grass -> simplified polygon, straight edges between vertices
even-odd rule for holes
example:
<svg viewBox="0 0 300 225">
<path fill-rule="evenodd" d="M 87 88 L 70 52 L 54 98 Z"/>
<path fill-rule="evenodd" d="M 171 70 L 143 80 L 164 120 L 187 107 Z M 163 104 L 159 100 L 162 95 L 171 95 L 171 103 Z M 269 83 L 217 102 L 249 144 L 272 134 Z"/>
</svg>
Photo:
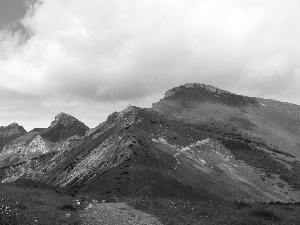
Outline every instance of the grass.
<svg viewBox="0 0 300 225">
<path fill-rule="evenodd" d="M 162 222 L 162 224 L 171 225 L 205 224 L 209 225 L 228 224 L 250 225 L 255 224 L 269 225 L 274 224 L 297 224 L 300 219 L 300 204 L 296 203 L 291 204 L 276 202 L 271 202 L 267 204 L 243 202 L 245 201 L 226 202 L 198 201 L 180 198 L 139 196 L 141 197 L 125 197 L 119 200 L 138 210 L 151 214 Z M 53 225 L 79 225 L 81 222 L 79 215 L 81 208 L 73 201 L 77 198 L 64 194 L 61 192 L 57 192 L 50 187 L 40 183 L 30 183 L 27 181 L 22 183 L 4 184 L 0 185 L 0 225 L 24 225 L 28 224 Z"/>
<path fill-rule="evenodd" d="M 250 142 L 245 142 L 248 140 L 240 137 L 236 138 L 228 138 L 220 137 L 219 139 L 225 147 L 229 149 L 234 155 L 237 160 L 241 160 L 245 161 L 249 165 L 258 168 L 263 171 L 267 174 L 278 174 L 282 180 L 286 181 L 291 187 L 297 190 L 300 190 L 300 182 L 299 178 L 300 170 L 300 162 L 296 160 L 292 161 L 293 162 L 286 161 L 287 164 L 290 164 L 291 170 L 289 169 L 282 163 L 273 158 L 271 154 L 261 149 L 260 146 L 268 150 L 275 151 L 274 148 L 269 148 L 266 144 L 254 141 Z"/>
<path fill-rule="evenodd" d="M 0 184 L 0 225 L 30 225 L 34 224 L 47 225 L 75 225 L 80 224 L 80 220 L 77 211 L 74 199 L 70 196 L 57 193 L 50 188 L 30 186 L 21 187 L 20 185 L 8 184 Z"/>
<path fill-rule="evenodd" d="M 266 225 L 281 224 L 299 224 L 300 218 L 300 207 L 295 204 L 275 205 L 254 203 L 238 202 L 217 203 L 215 202 L 204 202 L 175 198 L 154 198 L 140 197 L 138 198 L 128 198 L 124 199 L 127 203 L 134 208 L 145 212 L 151 214 L 159 219 L 164 224 L 173 225 L 202 224 L 212 225 L 227 224 L 251 225 L 256 224 Z"/>
<path fill-rule="evenodd" d="M 252 211 L 251 212 L 254 217 L 263 218 L 261 219 L 272 221 L 281 221 L 281 218 L 278 216 L 272 211 L 266 209 L 260 208 L 262 209 L 256 209 Z"/>
</svg>

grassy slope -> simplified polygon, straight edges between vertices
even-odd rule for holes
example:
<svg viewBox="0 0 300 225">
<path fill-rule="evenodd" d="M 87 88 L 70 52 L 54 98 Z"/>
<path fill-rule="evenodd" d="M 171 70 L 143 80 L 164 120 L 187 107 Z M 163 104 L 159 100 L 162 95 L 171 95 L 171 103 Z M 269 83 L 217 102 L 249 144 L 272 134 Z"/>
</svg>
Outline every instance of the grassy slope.
<svg viewBox="0 0 300 225">
<path fill-rule="evenodd" d="M 270 205 L 254 203 L 250 204 L 242 202 L 218 202 L 220 203 L 212 202 L 200 201 L 178 198 L 151 198 L 141 197 L 139 198 L 127 198 L 123 200 L 136 209 L 140 210 L 153 215 L 157 218 L 164 224 L 174 225 L 201 224 L 209 225 L 230 224 L 250 225 L 257 224 L 263 225 L 284 224 L 299 224 L 300 218 L 300 206 L 294 204 L 276 205 Z"/>
<path fill-rule="evenodd" d="M 226 101 L 219 100 L 225 96 L 217 97 L 207 94 L 179 92 L 179 94 L 163 99 L 152 107 L 157 111 L 176 121 L 181 122 L 183 126 L 189 126 L 194 129 L 207 132 L 210 137 L 218 140 L 233 153 L 236 159 L 240 160 L 257 169 L 256 173 L 261 175 L 262 181 L 266 181 L 275 186 L 284 187 L 282 191 L 288 193 L 293 198 L 299 200 L 300 160 L 299 154 L 300 130 L 300 124 L 299 117 L 300 107 L 296 105 L 271 100 L 257 99 L 253 98 L 249 103 L 250 98 L 241 96 L 239 100 L 240 104 L 235 105 L 236 99 L 231 99 L 230 95 L 226 97 Z"/>
<path fill-rule="evenodd" d="M 0 185 L 0 224 L 7 225 L 29 225 L 36 224 L 47 225 L 80 224 L 80 220 L 79 220 L 76 207 L 74 203 L 74 198 L 70 196 L 61 194 L 53 189 L 52 187 L 35 181 L 22 180 L 14 183 Z"/>
<path fill-rule="evenodd" d="M 297 224 L 300 219 L 300 207 L 294 204 L 272 205 L 237 202 L 229 203 L 231 202 L 199 201 L 185 198 L 158 197 L 134 196 L 136 197 L 125 197 L 118 200 L 120 202 L 124 202 L 136 209 L 152 215 L 164 224 L 174 224 L 178 225 L 195 224 L 205 224 L 209 225 L 224 224 L 242 224 L 246 225 L 259 224 L 265 225 L 276 224 Z M 62 194 L 62 192 L 56 192 L 50 187 L 39 182 L 25 181 L 0 186 L 0 224 L 14 225 L 35 224 L 47 225 L 74 224 L 78 225 L 84 223 L 79 216 L 83 211 L 75 206 L 74 201 L 77 198 Z M 110 216 L 120 216 L 120 212 L 119 214 Z"/>
<path fill-rule="evenodd" d="M 129 146 L 132 152 L 130 159 L 120 166 L 112 169 L 86 184 L 81 190 L 87 193 L 93 193 L 94 196 L 125 196 L 147 194 L 153 196 L 180 196 L 188 198 L 203 199 L 223 199 L 213 192 L 209 191 L 202 182 L 207 179 L 203 175 L 201 181 L 194 183 L 195 188 L 191 188 L 189 184 L 193 183 L 192 179 L 196 179 L 197 174 L 193 174 L 193 167 L 185 168 L 176 175 L 172 174 L 177 162 L 173 155 L 176 153 L 173 149 L 160 148 L 154 145 L 151 136 L 156 137 L 165 129 L 162 125 L 168 127 L 168 133 L 181 133 L 182 140 L 185 140 L 189 135 L 181 125 L 165 119 L 163 116 L 156 112 L 143 109 L 139 109 L 138 117 L 143 118 L 142 123 L 127 128 L 126 131 L 133 141 Z M 199 132 L 194 135 L 201 139 L 208 137 L 203 133 Z M 187 181 L 183 179 L 189 176 L 192 175 L 191 179 Z M 187 140 L 183 145 L 189 143 Z"/>
</svg>

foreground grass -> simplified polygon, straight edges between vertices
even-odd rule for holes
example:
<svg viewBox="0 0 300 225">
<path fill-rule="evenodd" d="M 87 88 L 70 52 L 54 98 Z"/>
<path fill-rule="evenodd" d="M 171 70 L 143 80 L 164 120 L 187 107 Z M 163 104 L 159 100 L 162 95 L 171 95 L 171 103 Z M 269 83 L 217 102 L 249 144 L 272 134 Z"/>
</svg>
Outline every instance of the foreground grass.
<svg viewBox="0 0 300 225">
<path fill-rule="evenodd" d="M 20 185 L 0 184 L 0 225 L 28 225 L 38 224 L 45 225 L 75 225 L 80 224 L 77 212 L 77 209 L 71 196 L 60 194 L 49 188 L 31 186 L 23 187 Z"/>
<path fill-rule="evenodd" d="M 164 224 L 174 225 L 202 224 L 214 225 L 221 224 L 232 224 L 249 225 L 258 224 L 262 225 L 281 224 L 299 224 L 300 218 L 300 206 L 288 204 L 282 205 L 273 205 L 253 203 L 251 204 L 241 202 L 227 203 L 222 203 L 202 202 L 189 200 L 185 200 L 173 198 L 154 198 L 140 197 L 138 198 L 128 198 L 124 199 L 129 205 L 135 208 L 151 214 L 160 220 Z"/>
<path fill-rule="evenodd" d="M 162 224 L 175 225 L 201 224 L 214 225 L 224 224 L 249 225 L 258 224 L 262 225 L 279 224 L 299 224 L 300 218 L 300 204 L 267 204 L 236 202 L 222 202 L 198 201 L 176 198 L 157 197 L 153 198 L 143 197 L 126 197 L 118 200 L 118 202 L 124 202 L 135 209 L 139 210 L 152 215 L 159 220 Z M 0 225 L 32 225 L 36 224 L 45 225 L 76 225 L 83 224 L 79 215 L 82 209 L 87 206 L 82 204 L 80 209 L 75 203 L 76 198 L 53 190 L 51 187 L 43 186 L 31 182 L 29 186 L 23 183 L 17 184 L 0 184 Z M 93 198 L 88 197 L 81 202 L 93 202 Z"/>
</svg>

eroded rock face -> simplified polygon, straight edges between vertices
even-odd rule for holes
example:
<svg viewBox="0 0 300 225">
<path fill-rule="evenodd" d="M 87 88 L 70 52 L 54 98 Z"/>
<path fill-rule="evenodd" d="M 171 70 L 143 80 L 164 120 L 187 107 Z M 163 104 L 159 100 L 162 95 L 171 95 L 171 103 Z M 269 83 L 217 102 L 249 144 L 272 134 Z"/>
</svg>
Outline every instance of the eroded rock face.
<svg viewBox="0 0 300 225">
<path fill-rule="evenodd" d="M 25 154 L 36 153 L 44 154 L 49 152 L 50 150 L 50 149 L 47 145 L 47 144 L 40 135 L 37 135 L 30 143 L 27 147 L 26 150 Z"/>
<path fill-rule="evenodd" d="M 80 161 L 72 168 L 68 168 L 59 175 L 55 184 L 62 187 L 66 187 L 71 184 L 74 185 L 74 183 L 81 183 L 86 178 L 93 179 L 93 177 L 98 176 L 103 173 L 111 169 L 120 165 L 130 158 L 129 157 L 132 153 L 128 146 L 129 140 L 124 139 L 124 137 L 117 135 L 112 135 L 94 149 Z"/>
<path fill-rule="evenodd" d="M 28 138 L 21 138 L 17 139 L 10 143 L 6 145 L 3 151 L 0 155 L 2 159 L 0 163 L 1 168 L 2 167 L 8 167 L 16 165 L 25 163 L 29 161 L 34 158 L 47 153 L 53 150 L 49 143 L 48 143 L 39 135 L 35 135 L 32 139 Z M 32 141 L 28 141 L 28 139 L 30 140 Z"/>
</svg>

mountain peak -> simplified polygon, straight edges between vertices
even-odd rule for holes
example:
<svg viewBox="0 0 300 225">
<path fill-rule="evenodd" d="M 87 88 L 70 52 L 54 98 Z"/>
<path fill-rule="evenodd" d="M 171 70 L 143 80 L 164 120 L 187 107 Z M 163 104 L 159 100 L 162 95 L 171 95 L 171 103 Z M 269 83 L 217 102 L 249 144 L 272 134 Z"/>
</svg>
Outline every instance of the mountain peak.
<svg viewBox="0 0 300 225">
<path fill-rule="evenodd" d="M 60 113 L 56 115 L 56 117 L 69 116 L 71 116 L 63 112 L 60 112 Z"/>
<path fill-rule="evenodd" d="M 0 127 L 0 131 L 1 131 L 7 135 L 16 134 L 20 134 L 18 133 L 22 134 L 27 132 L 26 131 L 23 127 L 23 126 L 18 125 L 18 124 L 14 122 L 12 123 L 7 126 L 2 126 Z"/>
<path fill-rule="evenodd" d="M 6 127 L 22 127 L 19 125 L 15 122 L 14 122 L 10 124 Z"/>
<path fill-rule="evenodd" d="M 20 136 L 26 133 L 27 131 L 21 126 L 16 123 L 12 123 L 7 126 L 0 126 L 0 152 L 1 152 L 4 146 L 11 141 Z"/>
<path fill-rule="evenodd" d="M 69 117 L 74 117 L 70 115 L 63 112 L 61 112 L 59 113 L 55 116 L 55 118 L 60 119 L 68 118 Z"/>
<path fill-rule="evenodd" d="M 70 115 L 63 112 L 60 113 L 55 116 L 55 120 L 51 122 L 50 128 L 51 127 L 53 127 L 57 125 L 57 124 L 61 124 L 65 126 L 70 125 L 71 125 L 75 122 L 78 121 L 76 118 Z"/>
<path fill-rule="evenodd" d="M 166 92 L 165 97 L 170 97 L 175 95 L 179 92 L 187 92 L 193 90 L 204 91 L 209 92 L 215 94 L 223 94 L 227 93 L 228 94 L 232 94 L 232 93 L 218 88 L 214 86 L 210 85 L 203 84 L 197 83 L 187 83 L 171 89 Z"/>
<path fill-rule="evenodd" d="M 55 117 L 54 121 L 52 121 L 50 126 L 43 132 L 42 137 L 50 140 L 56 142 L 62 139 L 67 138 L 74 135 L 83 136 L 88 129 L 89 131 L 89 127 L 85 125 L 85 124 L 74 117 L 68 114 L 62 112 L 58 114 Z"/>
<path fill-rule="evenodd" d="M 216 103 L 224 105 L 237 107 L 252 104 L 257 104 L 257 99 L 255 98 L 245 96 L 232 93 L 210 85 L 195 83 L 186 83 L 186 84 L 175 87 L 169 90 L 165 93 L 165 97 L 158 102 L 152 105 L 152 109 L 165 108 L 169 104 L 180 104 L 184 102 L 185 105 L 189 104 L 193 105 L 195 102 L 199 103 L 203 102 L 210 103 Z"/>
</svg>

